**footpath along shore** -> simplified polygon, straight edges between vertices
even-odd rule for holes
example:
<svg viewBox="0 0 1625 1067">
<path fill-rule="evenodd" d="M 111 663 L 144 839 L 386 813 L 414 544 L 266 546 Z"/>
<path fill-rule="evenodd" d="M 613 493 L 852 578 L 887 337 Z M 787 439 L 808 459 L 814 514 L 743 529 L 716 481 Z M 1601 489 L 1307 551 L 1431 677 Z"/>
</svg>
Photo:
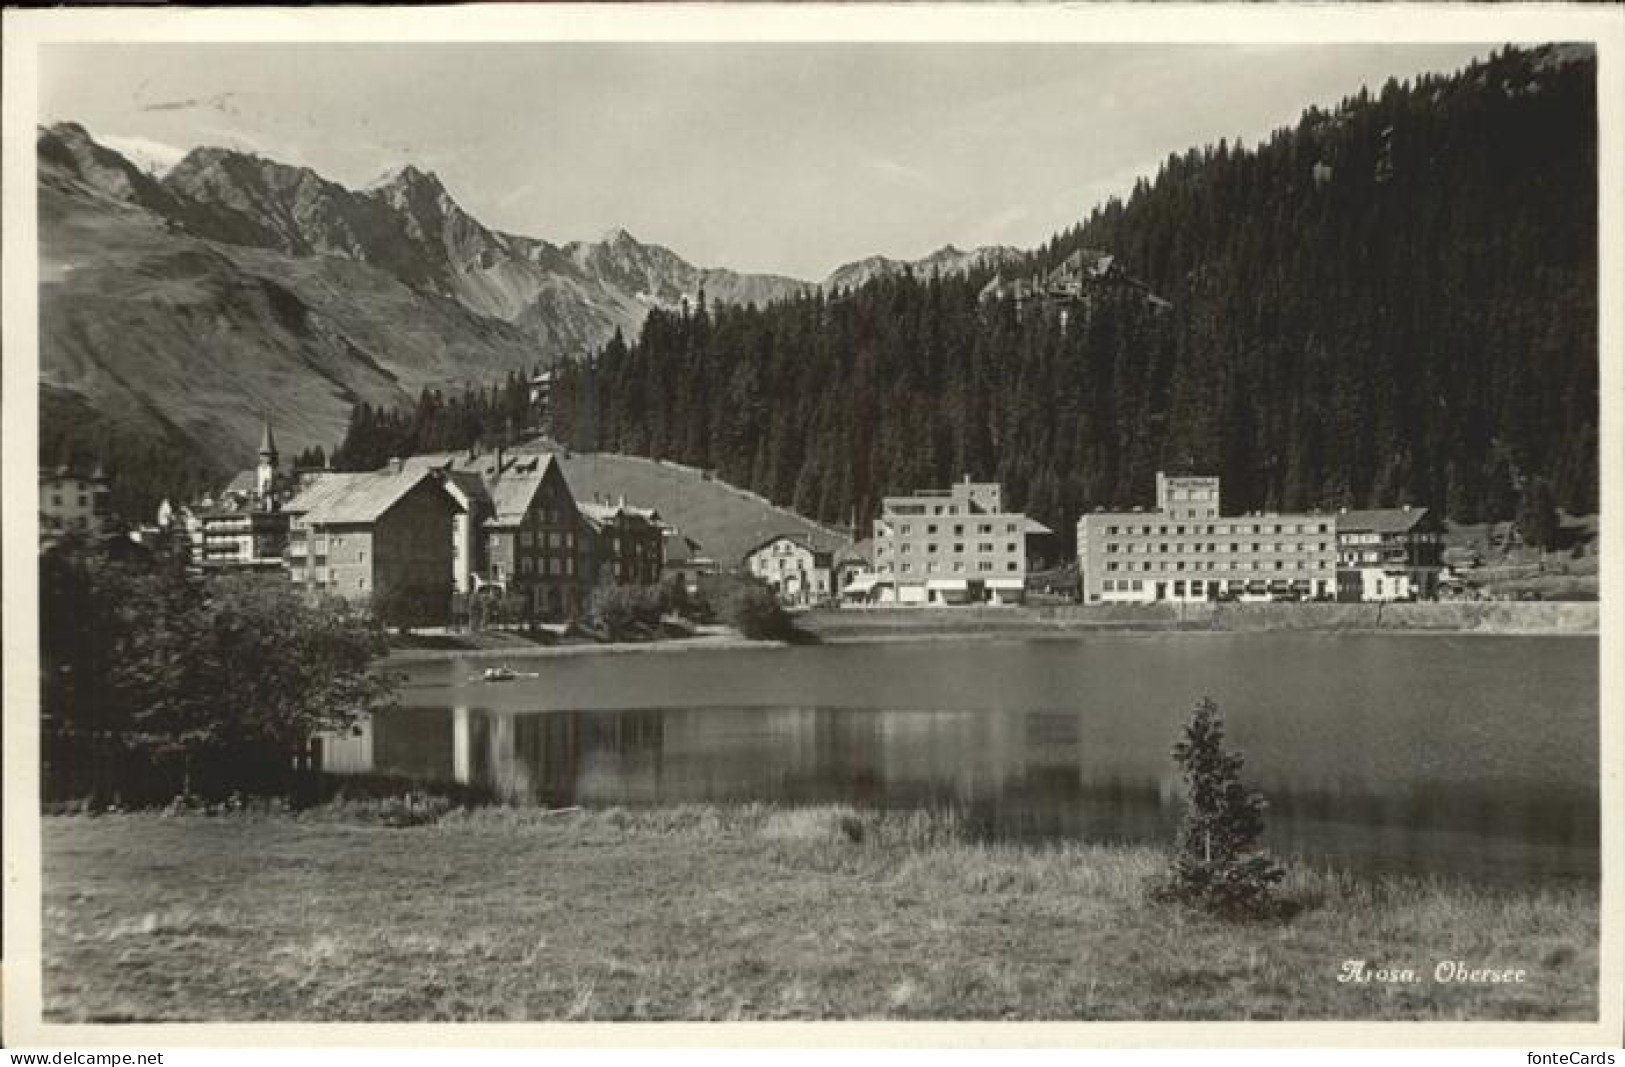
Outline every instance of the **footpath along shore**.
<svg viewBox="0 0 1625 1067">
<path fill-rule="evenodd" d="M 1133 633 L 1219 633 L 1234 634 L 1300 632 L 1518 636 L 1597 636 L 1601 606 L 1595 602 L 1463 602 L 1368 604 L 1150 604 L 921 608 L 854 608 L 810 610 L 794 615 L 797 628 L 809 643 L 843 644 L 946 639 L 1079 638 L 1092 634 Z M 749 640 L 726 626 L 699 627 L 692 636 L 623 642 L 563 641 L 550 629 L 540 642 L 508 630 L 466 634 L 422 631 L 391 651 L 390 660 L 418 662 L 457 658 L 551 657 L 631 653 L 721 651 L 769 647 L 783 643 Z"/>
</svg>

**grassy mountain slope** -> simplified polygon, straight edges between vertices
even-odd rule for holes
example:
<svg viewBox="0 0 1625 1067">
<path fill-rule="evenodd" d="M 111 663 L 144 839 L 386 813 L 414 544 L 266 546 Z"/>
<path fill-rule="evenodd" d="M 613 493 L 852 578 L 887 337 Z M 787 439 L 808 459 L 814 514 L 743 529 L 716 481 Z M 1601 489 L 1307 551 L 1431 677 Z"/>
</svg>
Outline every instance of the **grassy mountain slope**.
<svg viewBox="0 0 1625 1067">
<path fill-rule="evenodd" d="M 779 533 L 811 538 L 818 547 L 833 547 L 847 541 L 845 532 L 824 526 L 786 509 L 776 507 L 760 497 L 691 467 L 638 457 L 606 453 L 560 453 L 566 478 L 577 499 L 590 501 L 599 496 L 613 500 L 624 494 L 629 503 L 656 509 L 664 519 L 701 544 L 704 552 L 726 567 L 738 566 L 746 552 Z"/>
<path fill-rule="evenodd" d="M 251 462 L 261 418 L 271 417 L 289 454 L 309 444 L 330 444 L 358 399 L 386 405 L 405 402 L 421 388 L 533 367 L 537 358 L 535 342 L 517 327 L 475 314 L 448 298 L 428 296 L 365 264 L 337 257 L 302 257 L 208 241 L 177 231 L 165 218 L 86 186 L 58 181 L 40 188 L 40 379 L 59 399 L 71 394 L 104 418 L 93 434 L 54 419 L 42 424 L 42 455 L 50 461 L 66 446 L 80 457 L 104 459 L 115 466 L 134 442 L 181 442 L 219 472 Z"/>
</svg>

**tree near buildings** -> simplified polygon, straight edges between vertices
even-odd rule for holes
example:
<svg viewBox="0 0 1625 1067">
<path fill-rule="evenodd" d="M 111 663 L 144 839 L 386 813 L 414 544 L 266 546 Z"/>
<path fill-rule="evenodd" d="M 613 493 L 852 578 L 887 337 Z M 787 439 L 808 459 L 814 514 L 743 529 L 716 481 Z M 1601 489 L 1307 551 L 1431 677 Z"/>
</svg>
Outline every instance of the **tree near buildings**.
<svg viewBox="0 0 1625 1067">
<path fill-rule="evenodd" d="M 117 557 L 95 542 L 67 540 L 41 558 L 42 745 L 46 755 L 45 786 L 47 797 L 159 802 L 181 793 L 287 792 L 295 757 L 318 731 L 346 729 L 360 716 L 392 703 L 393 680 L 371 669 L 388 648 L 383 631 L 368 614 L 339 599 L 310 603 L 289 583 L 252 575 L 205 579 L 188 573 L 179 554 L 123 549 Z"/>
</svg>

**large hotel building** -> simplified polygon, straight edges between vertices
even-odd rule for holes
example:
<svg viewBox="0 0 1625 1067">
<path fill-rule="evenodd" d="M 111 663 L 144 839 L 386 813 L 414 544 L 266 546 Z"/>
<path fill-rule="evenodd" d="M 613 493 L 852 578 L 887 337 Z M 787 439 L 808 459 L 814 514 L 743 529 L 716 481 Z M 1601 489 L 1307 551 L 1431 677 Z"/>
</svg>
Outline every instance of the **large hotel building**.
<svg viewBox="0 0 1625 1067">
<path fill-rule="evenodd" d="M 1012 603 L 1023 600 L 1027 567 L 1026 539 L 1029 533 L 1047 533 L 1022 514 L 1003 510 L 1001 485 L 994 483 L 973 483 L 968 478 L 945 491 L 924 491 L 883 500 L 881 516 L 874 523 L 874 574 L 863 579 L 876 601 L 915 604 Z"/>
<path fill-rule="evenodd" d="M 1336 518 L 1329 514 L 1258 514 L 1230 517 L 1222 515 L 1219 477 L 1170 477 L 1157 472 L 1155 510 L 1086 513 L 1076 525 L 1082 602 L 1200 601 L 1222 597 L 1249 600 L 1334 598 L 1338 593 Z"/>
</svg>

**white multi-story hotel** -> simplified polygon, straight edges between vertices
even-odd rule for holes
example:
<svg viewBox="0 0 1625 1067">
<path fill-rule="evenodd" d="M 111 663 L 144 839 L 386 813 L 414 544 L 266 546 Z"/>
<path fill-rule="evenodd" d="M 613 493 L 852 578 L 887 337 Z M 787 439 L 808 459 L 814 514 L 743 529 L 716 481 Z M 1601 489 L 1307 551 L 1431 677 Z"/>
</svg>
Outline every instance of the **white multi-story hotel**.
<svg viewBox="0 0 1625 1067">
<path fill-rule="evenodd" d="M 1326 513 L 1223 516 L 1218 477 L 1169 477 L 1157 472 L 1155 510 L 1086 513 L 1076 525 L 1081 592 L 1084 603 L 1168 601 L 1305 599 L 1334 598 L 1337 593 L 1337 534 L 1335 517 Z"/>
<path fill-rule="evenodd" d="M 1048 532 L 1020 513 L 1004 511 L 1000 484 L 971 482 L 968 477 L 945 491 L 928 491 L 883 499 L 882 514 L 874 523 L 874 571 L 857 580 L 871 585 L 871 600 L 884 603 L 925 604 L 1018 603 L 1023 599 L 1027 569 L 1026 537 L 1032 532 Z"/>
</svg>

